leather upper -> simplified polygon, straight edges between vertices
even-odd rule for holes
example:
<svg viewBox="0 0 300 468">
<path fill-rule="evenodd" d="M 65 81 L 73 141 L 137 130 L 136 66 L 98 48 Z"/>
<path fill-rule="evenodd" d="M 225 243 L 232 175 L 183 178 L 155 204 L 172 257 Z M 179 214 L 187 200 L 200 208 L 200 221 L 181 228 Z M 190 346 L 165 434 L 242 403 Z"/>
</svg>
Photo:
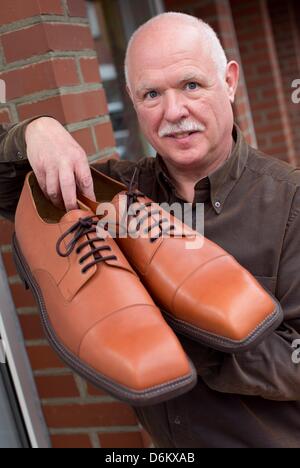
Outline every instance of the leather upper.
<svg viewBox="0 0 300 468">
<path fill-rule="evenodd" d="M 113 239 L 107 237 L 104 241 L 96 240 L 95 245 L 108 245 L 111 249 L 110 255 L 115 255 L 117 260 L 104 261 L 91 267 L 86 273 L 81 273 L 84 266 L 90 262 L 91 258 L 80 264 L 79 259 L 91 251 L 91 245 L 85 246 L 78 256 L 75 248 L 69 256 L 65 257 L 58 256 L 56 248 L 58 239 L 81 217 L 95 216 L 91 211 L 75 210 L 65 214 L 56 222 L 52 219 L 45 220 L 40 215 L 36 206 L 37 198 L 42 196 L 41 192 L 33 197 L 34 175 L 27 176 L 16 214 L 16 235 L 23 255 L 42 293 L 51 325 L 64 346 L 90 366 L 119 383 L 138 390 L 162 384 L 189 374 L 191 369 L 186 356 L 173 332 L 166 323 L 136 274 Z M 66 249 L 73 236 L 71 233 L 62 242 Z M 76 247 L 93 235 L 89 234 L 77 242 Z M 107 233 L 99 228 L 99 232 L 105 237 Z"/>
<path fill-rule="evenodd" d="M 136 216 L 129 216 L 126 223 L 130 225 L 134 219 L 135 223 L 141 220 L 139 230 L 142 235 L 136 238 L 118 236 L 116 241 L 158 305 L 177 319 L 188 323 L 206 332 L 238 342 L 244 340 L 272 317 L 276 308 L 275 302 L 250 273 L 245 269 L 230 255 L 220 247 L 184 224 L 145 196 L 137 195 L 132 206 L 133 212 L 140 208 Z M 100 195 L 107 199 L 106 193 L 100 193 L 100 188 L 106 184 L 110 187 L 109 194 L 115 194 L 112 200 L 118 216 L 109 220 L 109 213 L 104 219 L 122 225 L 123 213 L 126 208 L 128 190 L 124 190 L 125 186 L 93 169 L 92 171 L 97 199 L 97 203 L 91 202 L 83 197 L 84 202 L 99 212 Z M 168 223 L 162 223 L 166 231 L 174 235 L 159 236 L 158 222 L 165 218 L 169 219 Z M 151 202 L 151 208 L 144 206 Z M 145 234 L 147 230 L 151 231 L 149 235 Z M 151 238 L 158 238 L 152 242 Z"/>
</svg>

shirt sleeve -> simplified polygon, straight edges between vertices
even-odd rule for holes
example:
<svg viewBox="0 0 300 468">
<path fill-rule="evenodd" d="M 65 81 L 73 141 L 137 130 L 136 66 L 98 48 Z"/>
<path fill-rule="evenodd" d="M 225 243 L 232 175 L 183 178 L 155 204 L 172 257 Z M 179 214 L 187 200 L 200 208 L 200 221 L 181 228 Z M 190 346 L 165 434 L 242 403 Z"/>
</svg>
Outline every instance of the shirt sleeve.
<svg viewBox="0 0 300 468">
<path fill-rule="evenodd" d="M 0 163 L 13 162 L 27 161 L 26 145 L 25 138 L 25 131 L 29 123 L 43 116 L 38 116 L 25 120 L 20 123 L 16 124 L 0 124 Z"/>
<path fill-rule="evenodd" d="M 16 124 L 1 124 L 0 127 L 0 215 L 11 220 L 13 220 L 20 195 L 26 175 L 32 169 L 27 158 L 27 154 L 25 136 L 25 131 L 29 123 L 43 116 L 37 116 Z"/>
<path fill-rule="evenodd" d="M 286 229 L 279 266 L 276 296 L 280 303 L 284 313 L 284 321 L 278 329 L 267 337 L 264 341 L 255 348 L 244 353 L 219 356 L 219 363 L 205 370 L 202 377 L 209 387 L 220 392 L 259 396 L 269 400 L 288 401 L 300 400 L 300 269 L 300 252 L 299 243 L 300 221 L 300 189 L 298 188 L 295 194 Z"/>
</svg>

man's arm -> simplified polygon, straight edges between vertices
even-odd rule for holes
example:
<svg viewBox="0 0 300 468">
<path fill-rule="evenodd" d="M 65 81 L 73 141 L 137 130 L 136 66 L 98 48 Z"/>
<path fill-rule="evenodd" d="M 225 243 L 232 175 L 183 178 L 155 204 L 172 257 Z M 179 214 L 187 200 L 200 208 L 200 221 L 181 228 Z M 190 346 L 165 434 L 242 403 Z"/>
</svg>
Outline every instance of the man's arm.
<svg viewBox="0 0 300 468">
<path fill-rule="evenodd" d="M 26 156 L 26 151 L 25 132 L 27 125 L 34 119 L 29 119 L 17 125 L 7 124 L 0 125 L 0 215 L 12 220 L 13 220 L 17 204 L 23 185 L 26 174 L 31 169 Z"/>
<path fill-rule="evenodd" d="M 244 353 L 233 355 L 222 355 L 221 363 L 204 371 L 202 378 L 210 388 L 220 392 L 260 396 L 266 399 L 286 401 L 300 400 L 300 364 L 299 359 L 295 359 L 300 353 L 295 350 L 295 346 L 300 343 L 300 251 L 299 244 L 300 222 L 300 188 L 297 189 L 286 230 L 282 251 L 277 284 L 276 297 L 280 301 L 284 314 L 285 320 L 279 328 L 254 349 Z"/>
<path fill-rule="evenodd" d="M 0 214 L 13 221 L 18 201 L 26 175 L 30 170 L 34 170 L 39 183 L 46 196 L 51 200 L 54 205 L 64 205 L 69 209 L 76 208 L 76 187 L 89 198 L 95 199 L 91 174 L 85 152 L 59 122 L 50 117 L 36 117 L 15 125 L 0 125 Z M 120 161 L 112 159 L 102 163 L 95 163 L 94 167 L 117 180 L 124 181 L 124 174 L 130 180 L 136 164 L 129 161 Z"/>
<path fill-rule="evenodd" d="M 50 117 L 37 117 L 15 125 L 0 125 L 0 213 L 6 217 L 13 218 L 20 192 L 27 172 L 32 168 L 45 195 L 55 205 L 60 206 L 64 205 L 69 210 L 77 207 L 76 198 L 76 186 L 88 197 L 95 200 L 91 174 L 86 154 L 80 146 L 58 121 Z"/>
<path fill-rule="evenodd" d="M 25 164 L 28 163 L 26 153 L 26 149 L 25 132 L 28 124 L 29 124 L 37 118 L 31 118 L 33 119 L 28 119 L 18 124 L 4 124 L 0 125 L 0 164 L 9 162 L 10 163 L 16 162 L 25 161 Z"/>
</svg>

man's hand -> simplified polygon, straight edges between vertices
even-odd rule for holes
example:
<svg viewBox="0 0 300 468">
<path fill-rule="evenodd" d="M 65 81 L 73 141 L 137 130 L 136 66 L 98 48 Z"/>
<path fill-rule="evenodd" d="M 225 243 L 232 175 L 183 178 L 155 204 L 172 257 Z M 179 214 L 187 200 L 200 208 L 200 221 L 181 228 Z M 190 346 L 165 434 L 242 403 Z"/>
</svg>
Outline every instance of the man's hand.
<svg viewBox="0 0 300 468">
<path fill-rule="evenodd" d="M 67 211 L 77 208 L 76 197 L 76 185 L 87 198 L 95 200 L 92 177 L 85 152 L 59 122 L 54 119 L 46 117 L 43 117 L 32 122 L 26 127 L 25 138 L 27 146 L 27 154 L 29 162 L 36 176 L 40 186 L 46 197 L 50 199 L 55 206 L 60 207 L 64 205 Z"/>
</svg>

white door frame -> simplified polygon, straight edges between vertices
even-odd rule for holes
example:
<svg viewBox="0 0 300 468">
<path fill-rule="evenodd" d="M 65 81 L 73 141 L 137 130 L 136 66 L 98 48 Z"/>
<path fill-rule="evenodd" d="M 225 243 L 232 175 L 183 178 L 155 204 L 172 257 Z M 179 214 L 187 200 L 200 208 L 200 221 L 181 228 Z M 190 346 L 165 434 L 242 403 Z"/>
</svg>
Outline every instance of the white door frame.
<svg viewBox="0 0 300 468">
<path fill-rule="evenodd" d="M 1 360 L 7 364 L 12 378 L 27 433 L 32 448 L 50 448 L 51 445 L 47 427 L 44 419 L 38 394 L 36 388 L 32 371 L 25 347 L 23 336 L 11 294 L 2 258 L 0 251 L 0 334 L 2 347 Z"/>
</svg>

